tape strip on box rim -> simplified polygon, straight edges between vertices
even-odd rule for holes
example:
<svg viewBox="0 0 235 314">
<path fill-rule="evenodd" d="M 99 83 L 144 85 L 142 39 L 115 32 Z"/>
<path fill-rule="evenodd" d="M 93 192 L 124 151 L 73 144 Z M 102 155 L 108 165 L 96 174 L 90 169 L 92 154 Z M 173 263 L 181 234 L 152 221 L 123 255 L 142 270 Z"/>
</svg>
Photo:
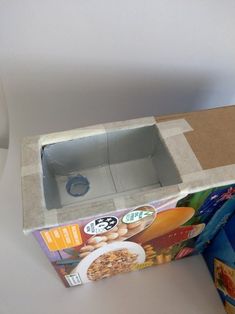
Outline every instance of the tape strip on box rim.
<svg viewBox="0 0 235 314">
<path fill-rule="evenodd" d="M 117 122 L 91 127 L 81 129 L 63 132 L 40 136 L 38 143 L 40 145 L 29 144 L 30 148 L 37 152 L 38 146 L 59 142 L 66 140 L 70 140 L 76 138 L 91 136 L 97 134 L 103 134 L 111 130 L 115 130 L 130 129 L 143 126 L 152 125 L 158 125 L 154 117 L 150 117 L 148 118 L 144 118 L 121 122 Z M 160 133 L 163 138 L 167 138 L 181 134 L 184 139 L 183 131 L 184 132 L 193 130 L 188 123 L 183 119 L 178 119 L 180 120 L 175 120 L 170 123 L 166 122 L 159 123 L 159 129 Z M 52 209 L 48 212 L 44 207 L 43 213 L 44 219 L 44 223 L 45 227 L 51 225 L 58 224 L 58 214 L 57 209 Z M 31 175 L 36 174 L 42 175 L 42 169 L 41 164 L 37 163 L 22 167 L 22 177 Z M 126 207 L 126 201 L 124 197 L 114 198 L 114 203 L 116 208 L 122 208 Z M 147 191 L 142 193 L 144 198 L 148 199 L 155 194 Z M 167 147 L 170 151 L 174 151 L 171 147 Z M 191 147 L 188 145 L 188 150 Z"/>
<path fill-rule="evenodd" d="M 149 117 L 121 122 L 117 122 L 91 127 L 69 131 L 49 134 L 50 135 L 35 136 L 35 140 L 38 144 L 32 144 L 33 139 L 32 137 L 30 143 L 25 142 L 25 145 L 36 151 L 43 145 L 60 142 L 61 141 L 90 136 L 97 134 L 103 134 L 111 130 L 131 129 L 151 125 L 156 125 L 158 130 L 175 162 L 183 182 L 180 184 L 169 187 L 160 188 L 159 194 L 155 189 L 141 192 L 139 197 L 122 197 L 113 198 L 109 208 L 111 211 L 116 209 L 132 207 L 130 204 L 142 200 L 147 202 L 158 195 L 159 199 L 168 199 L 168 193 L 175 196 L 180 197 L 194 190 L 196 190 L 200 182 L 200 189 L 213 186 L 213 182 L 208 183 L 208 176 L 213 177 L 212 181 L 217 178 L 216 186 L 232 181 L 231 172 L 235 173 L 235 165 L 232 165 L 229 170 L 224 172 L 226 166 L 208 170 L 203 170 L 198 160 L 184 135 L 185 132 L 194 131 L 185 119 L 179 119 L 157 123 L 154 117 Z M 37 206 L 37 215 L 39 208 L 44 218 L 43 226 L 35 226 L 35 228 L 26 228 L 31 225 L 30 220 L 25 224 L 27 233 L 34 230 L 64 223 L 73 220 L 76 215 L 77 210 L 77 206 L 72 205 L 65 208 L 47 210 L 43 199 Z M 42 169 L 39 159 L 31 165 L 24 165 L 22 168 L 22 181 L 26 177 L 31 175 L 38 174 L 40 178 L 42 191 L 43 193 L 42 176 Z M 94 202 L 92 214 L 89 210 L 89 215 L 103 214 L 99 211 L 100 206 L 100 202 Z M 221 182 L 222 175 L 226 174 L 224 182 Z M 103 203 L 110 204 L 111 199 Z M 84 209 L 84 205 L 78 206 Z M 206 183 L 202 178 L 207 179 Z"/>
</svg>

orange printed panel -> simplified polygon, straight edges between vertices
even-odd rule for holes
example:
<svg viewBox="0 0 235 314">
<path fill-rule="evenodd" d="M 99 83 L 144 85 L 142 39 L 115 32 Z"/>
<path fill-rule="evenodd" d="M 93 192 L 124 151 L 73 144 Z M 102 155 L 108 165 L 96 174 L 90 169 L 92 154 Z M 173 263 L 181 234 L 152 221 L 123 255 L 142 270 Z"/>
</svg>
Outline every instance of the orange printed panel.
<svg viewBox="0 0 235 314">
<path fill-rule="evenodd" d="M 80 245 L 83 243 L 79 227 L 76 223 L 72 225 L 63 226 L 59 227 L 50 229 L 45 231 L 41 231 L 41 234 L 47 246 L 50 251 L 62 250 L 68 248 L 69 248 Z"/>
<path fill-rule="evenodd" d="M 41 234 L 49 250 L 52 251 L 58 250 L 57 246 L 56 241 L 55 242 L 53 236 L 50 231 L 42 231 Z"/>
<path fill-rule="evenodd" d="M 54 228 L 49 231 L 53 239 L 55 244 L 56 244 L 57 250 L 61 249 L 60 248 L 65 246 L 65 242 L 62 234 L 60 230 L 60 228 Z"/>
<path fill-rule="evenodd" d="M 79 228 L 79 226 L 75 224 L 76 225 L 73 225 L 69 226 L 70 230 L 70 231 L 72 234 L 72 238 L 74 242 L 74 246 L 77 246 L 82 244 L 82 240 Z"/>
</svg>

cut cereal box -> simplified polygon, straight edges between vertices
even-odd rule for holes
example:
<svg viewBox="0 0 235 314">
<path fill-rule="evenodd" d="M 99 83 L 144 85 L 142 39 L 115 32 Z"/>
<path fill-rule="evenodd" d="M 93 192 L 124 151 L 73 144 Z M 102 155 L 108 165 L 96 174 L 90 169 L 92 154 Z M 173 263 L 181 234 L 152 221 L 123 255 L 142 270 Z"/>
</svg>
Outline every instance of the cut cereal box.
<svg viewBox="0 0 235 314">
<path fill-rule="evenodd" d="M 64 283 L 68 287 L 95 281 L 123 273 L 169 262 L 173 260 L 203 252 L 209 243 L 223 226 L 235 210 L 235 146 L 233 138 L 235 127 L 235 106 L 217 109 L 166 116 L 155 118 L 151 117 L 99 125 L 67 131 L 24 138 L 22 149 L 22 185 L 24 220 L 24 233 L 33 234 Z"/>
</svg>

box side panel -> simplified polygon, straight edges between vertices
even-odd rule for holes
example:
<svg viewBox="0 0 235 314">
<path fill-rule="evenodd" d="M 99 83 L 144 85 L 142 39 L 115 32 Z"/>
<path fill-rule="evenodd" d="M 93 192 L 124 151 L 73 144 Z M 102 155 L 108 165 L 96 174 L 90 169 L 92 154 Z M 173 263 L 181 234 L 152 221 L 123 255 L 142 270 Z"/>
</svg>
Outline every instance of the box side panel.
<svg viewBox="0 0 235 314">
<path fill-rule="evenodd" d="M 154 201 L 148 204 L 143 204 L 135 208 L 125 208 L 121 210 L 80 220 L 73 221 L 69 224 L 57 226 L 40 230 L 33 233 L 40 245 L 66 286 L 74 286 L 104 278 L 124 272 L 140 269 L 151 266 L 165 263 L 201 252 L 218 232 L 227 220 L 235 211 L 234 185 L 208 189 L 188 195 L 182 199 L 173 198 L 166 201 Z"/>
</svg>

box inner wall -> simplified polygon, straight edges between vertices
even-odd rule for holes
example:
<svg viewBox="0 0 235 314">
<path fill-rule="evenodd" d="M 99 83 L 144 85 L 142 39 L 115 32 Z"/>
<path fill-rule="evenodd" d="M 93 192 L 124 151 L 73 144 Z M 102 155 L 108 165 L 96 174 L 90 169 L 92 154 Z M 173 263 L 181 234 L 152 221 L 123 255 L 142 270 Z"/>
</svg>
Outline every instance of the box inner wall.
<svg viewBox="0 0 235 314">
<path fill-rule="evenodd" d="M 136 192 L 140 189 L 157 188 L 180 183 L 181 181 L 178 171 L 172 158 L 168 151 L 166 146 L 160 135 L 156 125 L 137 128 L 113 131 L 111 130 L 105 133 L 47 145 L 42 148 L 42 158 L 43 178 L 44 196 L 47 209 L 66 207 L 71 204 L 109 198 L 118 194 L 124 194 L 130 192 Z M 66 189 L 67 178 L 78 175 L 82 175 L 88 179 L 90 186 L 89 190 L 85 195 L 77 197 L 71 196 Z"/>
</svg>

